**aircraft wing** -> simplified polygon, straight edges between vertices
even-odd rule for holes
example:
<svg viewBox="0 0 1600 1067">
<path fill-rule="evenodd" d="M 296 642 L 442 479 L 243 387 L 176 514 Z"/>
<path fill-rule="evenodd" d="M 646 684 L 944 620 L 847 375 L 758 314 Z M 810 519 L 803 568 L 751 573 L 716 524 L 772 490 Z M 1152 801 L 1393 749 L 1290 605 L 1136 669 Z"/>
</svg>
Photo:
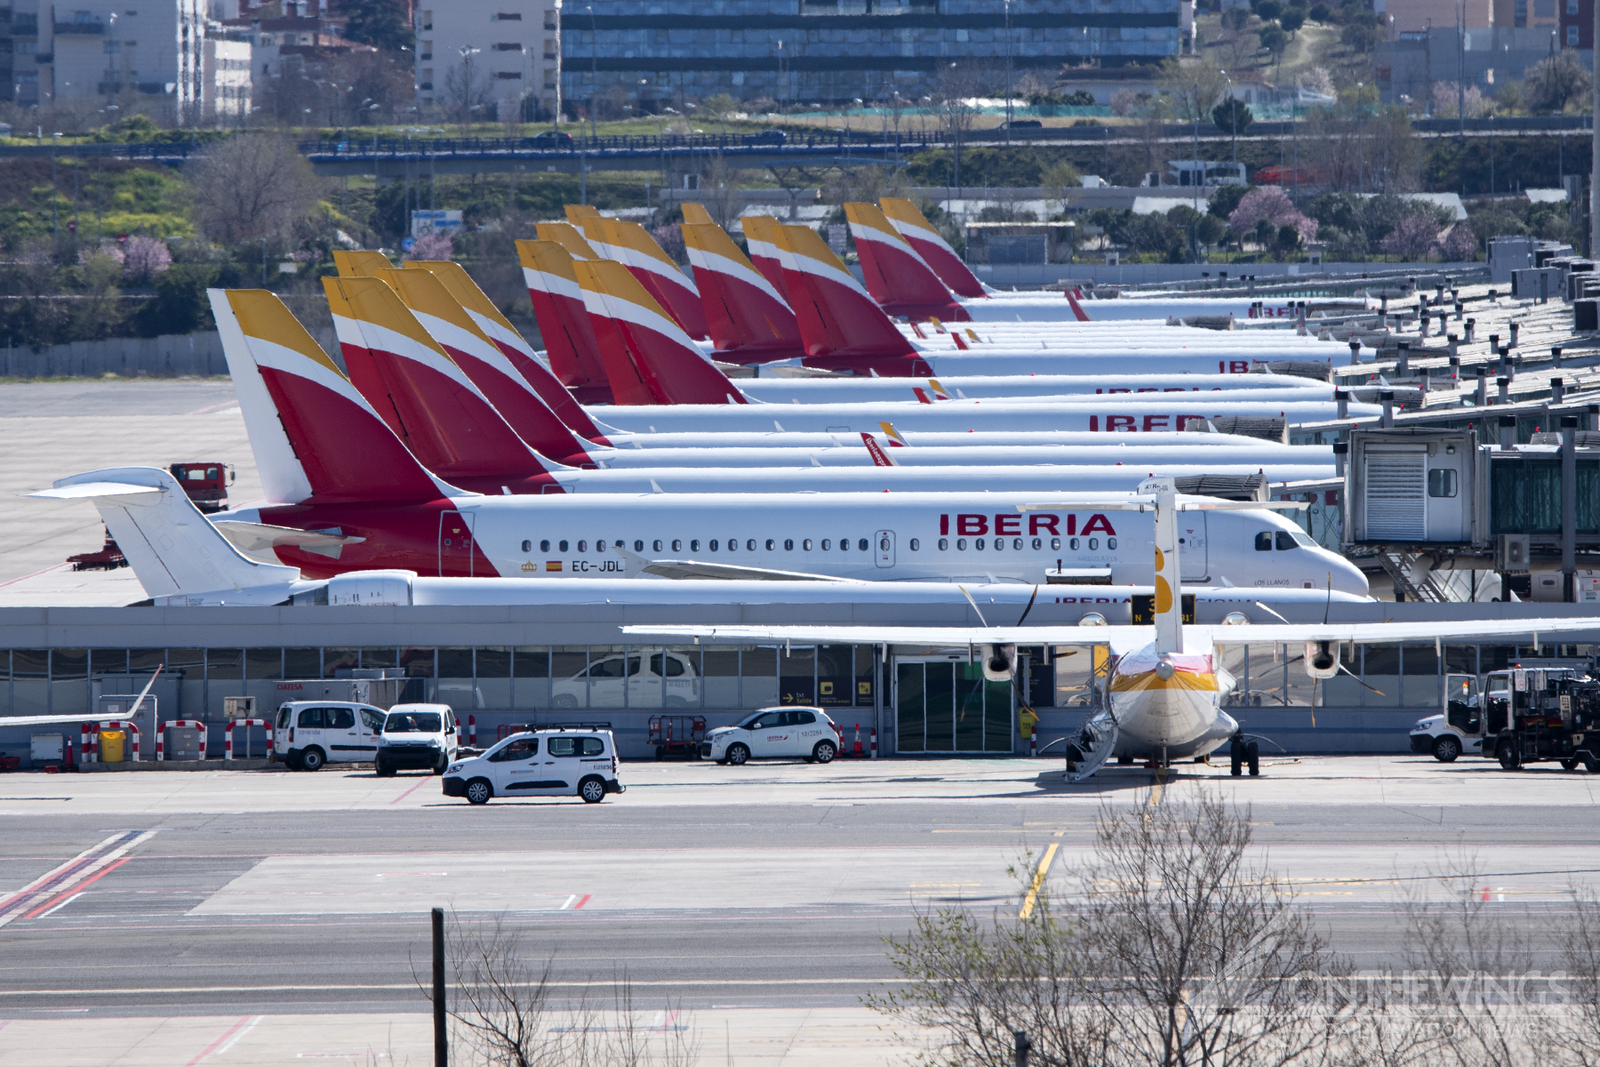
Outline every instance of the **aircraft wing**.
<svg viewBox="0 0 1600 1067">
<path fill-rule="evenodd" d="M 1542 638 L 1586 634 L 1600 635 L 1600 615 L 1583 617 L 1461 621 L 1336 623 L 1292 623 L 1234 626 L 1185 626 L 1185 635 L 1204 632 L 1214 644 L 1330 642 L 1358 643 L 1428 643 L 1436 639 L 1455 640 L 1526 637 L 1529 644 L 1538 644 Z"/>
<path fill-rule="evenodd" d="M 111 721 L 128 721 L 132 715 L 123 715 L 115 717 L 101 716 L 91 712 L 82 712 L 75 714 L 55 714 L 24 716 L 7 716 L 0 720 L 0 725 L 16 727 L 64 724 L 75 724 Z M 127 694 L 131 699 L 137 695 Z M 141 714 L 149 709 L 141 709 Z"/>
<path fill-rule="evenodd" d="M 695 579 L 753 581 L 790 581 L 853 582 L 857 580 L 827 575 L 693 560 L 651 560 L 639 566 L 643 573 L 676 580 Z"/>
<path fill-rule="evenodd" d="M 996 644 L 1108 645 L 1121 654 L 1151 643 L 1154 628 L 1146 626 L 1066 626 L 1020 627 L 907 626 L 661 625 L 623 626 L 624 633 L 659 637 L 700 638 L 751 643 L 792 641 L 802 643 L 875 644 L 954 646 Z"/>
<path fill-rule="evenodd" d="M 726 641 L 953 646 L 990 644 L 1053 645 L 1108 645 L 1120 655 L 1151 644 L 1155 630 L 1149 626 L 1033 626 L 1029 627 L 760 625 L 642 625 L 622 627 L 625 633 L 660 637 L 695 638 Z M 1353 643 L 1426 643 L 1435 639 L 1458 640 L 1524 637 L 1531 644 L 1565 635 L 1600 634 L 1600 616 L 1583 617 L 1449 622 L 1408 622 L 1304 623 L 1184 626 L 1185 637 L 1205 638 L 1216 644 L 1332 642 Z"/>
<path fill-rule="evenodd" d="M 217 520 L 212 523 L 226 540 L 242 551 L 249 552 L 294 545 L 312 552 L 365 541 L 364 537 L 298 529 L 236 520 Z"/>
<path fill-rule="evenodd" d="M 99 481 L 71 484 L 33 492 L 24 495 L 37 498 L 54 499 L 87 499 L 143 495 L 158 495 L 163 491 L 160 486 L 142 485 L 117 482 Z"/>
</svg>

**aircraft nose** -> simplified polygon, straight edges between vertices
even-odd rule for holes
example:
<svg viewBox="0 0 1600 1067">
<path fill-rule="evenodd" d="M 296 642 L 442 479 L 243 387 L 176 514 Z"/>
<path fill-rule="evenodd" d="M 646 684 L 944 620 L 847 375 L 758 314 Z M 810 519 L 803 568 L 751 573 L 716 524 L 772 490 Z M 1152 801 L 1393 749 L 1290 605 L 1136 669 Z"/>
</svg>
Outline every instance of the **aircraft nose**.
<svg viewBox="0 0 1600 1067">
<path fill-rule="evenodd" d="M 1369 583 L 1364 573 L 1347 559 L 1329 552 L 1332 568 L 1332 586 L 1335 590 L 1363 597 L 1370 595 Z"/>
</svg>

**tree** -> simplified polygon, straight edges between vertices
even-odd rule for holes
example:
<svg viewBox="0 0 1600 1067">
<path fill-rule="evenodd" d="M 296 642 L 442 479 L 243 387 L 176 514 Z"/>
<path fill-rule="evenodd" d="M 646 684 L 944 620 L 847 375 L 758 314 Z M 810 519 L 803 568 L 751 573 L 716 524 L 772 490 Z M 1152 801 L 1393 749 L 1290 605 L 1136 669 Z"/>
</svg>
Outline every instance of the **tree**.
<svg viewBox="0 0 1600 1067">
<path fill-rule="evenodd" d="M 1340 40 L 1351 51 L 1363 55 L 1371 51 L 1381 39 L 1381 24 L 1378 16 L 1361 14 L 1346 23 L 1341 31 Z"/>
<path fill-rule="evenodd" d="M 1283 30 L 1293 35 L 1303 26 L 1306 20 L 1305 12 L 1298 8 L 1291 8 L 1284 11 L 1279 19 L 1279 23 Z"/>
<path fill-rule="evenodd" d="M 1280 25 L 1274 22 L 1266 25 L 1260 30 L 1258 35 L 1262 48 L 1268 51 L 1273 57 L 1275 63 L 1279 63 L 1288 44 L 1288 36 Z"/>
<path fill-rule="evenodd" d="M 1240 68 L 1255 54 L 1256 46 L 1249 31 L 1251 16 L 1250 10 L 1236 7 L 1223 12 L 1221 19 L 1221 43 L 1223 52 L 1230 69 Z"/>
<path fill-rule="evenodd" d="M 1592 87 L 1590 74 L 1571 50 L 1563 50 L 1552 57 L 1533 64 L 1524 75 L 1524 98 L 1530 110 L 1561 113 L 1574 103 L 1581 105 L 1588 100 Z"/>
<path fill-rule="evenodd" d="M 1212 110 L 1211 115 L 1213 122 L 1222 132 L 1236 135 L 1244 132 L 1254 120 L 1252 112 L 1248 105 L 1230 97 Z"/>
<path fill-rule="evenodd" d="M 407 24 L 407 10 L 404 0 L 342 0 L 339 10 L 346 17 L 346 27 L 343 35 L 349 40 L 370 45 L 385 51 L 409 50 L 414 43 L 415 33 Z"/>
<path fill-rule="evenodd" d="M 1038 865 L 1030 859 L 1014 870 L 1022 903 L 1018 919 L 997 914 L 986 923 L 965 908 L 947 907 L 919 916 L 906 940 L 888 939 L 890 962 L 905 981 L 900 988 L 868 998 L 868 1005 L 900 1022 L 931 1029 L 940 1043 L 928 1062 L 960 1067 L 1010 1063 L 1014 1030 L 1027 1030 L 1036 1062 L 1053 1065 L 1176 1067 L 1181 1064 L 1230 1064 L 1284 1067 L 1326 1045 L 1330 1030 L 1348 1020 L 1312 995 L 1321 978 L 1342 969 L 1296 903 L 1290 884 L 1251 860 L 1249 813 L 1207 796 L 1194 803 L 1166 803 L 1154 809 L 1101 808 L 1092 859 L 1071 876 L 1076 904 L 1058 902 Z"/>
<path fill-rule="evenodd" d="M 1192 122 L 1198 117 L 1206 117 L 1228 94 L 1227 78 L 1220 69 L 1209 63 L 1183 65 L 1169 58 L 1162 65 L 1157 81 L 1163 94 L 1173 102 L 1177 120 L 1183 122 Z"/>
<path fill-rule="evenodd" d="M 293 142 L 263 135 L 240 135 L 212 145 L 186 173 L 194 203 L 196 220 L 211 238 L 230 244 L 264 238 L 287 238 L 308 214 L 318 198 L 318 182 L 309 163 L 301 156 Z"/>
<path fill-rule="evenodd" d="M 444 83 L 447 111 L 454 121 L 465 123 L 489 119 L 488 110 L 491 100 L 491 87 L 487 77 L 474 60 L 474 55 L 469 53 L 463 56 L 461 62 L 453 64 L 447 71 Z"/>
<path fill-rule="evenodd" d="M 1439 227 L 1432 219 L 1413 214 L 1402 218 L 1382 241 L 1380 247 L 1384 253 L 1397 256 L 1406 261 L 1419 261 L 1432 251 L 1439 238 Z"/>
<path fill-rule="evenodd" d="M 1305 242 L 1315 241 L 1318 225 L 1317 221 L 1301 214 L 1282 190 L 1275 187 L 1256 187 L 1248 191 L 1228 217 L 1229 225 L 1234 232 L 1241 235 L 1257 231 L 1263 221 L 1271 228 L 1265 242 L 1273 241 L 1280 226 L 1292 225 Z"/>
</svg>

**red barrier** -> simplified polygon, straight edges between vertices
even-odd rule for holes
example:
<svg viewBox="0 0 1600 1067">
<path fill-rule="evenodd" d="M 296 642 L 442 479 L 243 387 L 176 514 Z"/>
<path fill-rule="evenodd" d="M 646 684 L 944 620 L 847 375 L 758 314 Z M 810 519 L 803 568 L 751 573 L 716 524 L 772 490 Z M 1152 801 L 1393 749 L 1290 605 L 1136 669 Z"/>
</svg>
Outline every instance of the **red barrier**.
<svg viewBox="0 0 1600 1067">
<path fill-rule="evenodd" d="M 199 758 L 204 761 L 207 745 L 207 724 L 197 720 L 183 720 L 170 720 L 160 726 L 156 736 L 155 759 L 159 762 L 164 761 L 164 740 L 167 729 L 175 728 L 198 728 L 201 732 L 201 738 Z"/>
<path fill-rule="evenodd" d="M 468 725 L 469 743 L 471 747 L 477 747 L 477 730 L 476 726 L 475 715 L 469 715 Z"/>
<path fill-rule="evenodd" d="M 871 728 L 870 741 L 870 755 L 873 760 L 879 757 L 878 747 L 877 728 L 875 726 Z"/>
<path fill-rule="evenodd" d="M 131 734 L 132 739 L 131 752 L 131 762 L 140 762 L 140 732 L 137 724 L 130 721 L 114 720 L 84 722 L 82 726 L 82 752 L 83 762 L 99 762 L 99 733 L 102 728 L 126 728 Z M 90 756 L 91 747 L 94 753 L 92 760 Z"/>
<path fill-rule="evenodd" d="M 234 757 L 233 740 L 233 731 L 235 726 L 243 725 L 247 728 L 256 725 L 262 726 L 265 731 L 265 739 L 266 757 L 270 760 L 273 753 L 273 734 L 269 721 L 261 718 L 230 719 L 225 727 L 224 736 L 224 761 L 232 761 Z"/>
</svg>

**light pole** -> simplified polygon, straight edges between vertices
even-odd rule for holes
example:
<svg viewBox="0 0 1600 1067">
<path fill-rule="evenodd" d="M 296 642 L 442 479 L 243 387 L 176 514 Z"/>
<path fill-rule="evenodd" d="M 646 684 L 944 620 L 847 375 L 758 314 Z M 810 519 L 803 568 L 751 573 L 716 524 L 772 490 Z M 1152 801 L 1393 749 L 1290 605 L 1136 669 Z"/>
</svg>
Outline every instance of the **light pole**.
<svg viewBox="0 0 1600 1067">
<path fill-rule="evenodd" d="M 592 6 L 585 5 L 591 20 L 591 99 L 590 106 L 591 132 L 591 139 L 596 138 L 596 119 L 597 89 L 598 84 L 597 65 L 598 38 L 595 18 Z"/>
<path fill-rule="evenodd" d="M 1005 105 L 1006 125 L 1006 145 L 1010 145 L 1013 116 L 1013 91 L 1014 77 L 1013 36 L 1011 18 L 1012 0 L 1004 0 L 1004 11 L 1006 42 L 1006 101 Z"/>
<path fill-rule="evenodd" d="M 555 58 L 556 62 L 555 93 L 554 128 L 559 131 L 562 117 L 563 97 L 563 52 L 562 29 L 562 0 L 553 0 L 555 15 Z"/>
<path fill-rule="evenodd" d="M 462 103 L 467 113 L 466 118 L 470 127 L 474 106 L 472 100 L 474 94 L 473 87 L 473 66 L 471 57 L 477 54 L 482 50 L 468 44 L 461 47 L 458 51 L 462 57 L 463 73 L 462 82 L 463 98 Z"/>
<path fill-rule="evenodd" d="M 1358 135 L 1358 192 L 1365 193 L 1364 174 L 1363 135 L 1363 98 L 1364 84 L 1358 81 L 1357 87 L 1358 91 L 1356 100 Z"/>
<path fill-rule="evenodd" d="M 1228 104 L 1229 102 L 1230 125 L 1232 133 L 1232 162 L 1237 165 L 1237 128 L 1238 124 L 1237 103 L 1233 95 L 1233 85 L 1230 77 L 1226 71 L 1220 71 L 1228 82 L 1229 90 Z"/>
</svg>

